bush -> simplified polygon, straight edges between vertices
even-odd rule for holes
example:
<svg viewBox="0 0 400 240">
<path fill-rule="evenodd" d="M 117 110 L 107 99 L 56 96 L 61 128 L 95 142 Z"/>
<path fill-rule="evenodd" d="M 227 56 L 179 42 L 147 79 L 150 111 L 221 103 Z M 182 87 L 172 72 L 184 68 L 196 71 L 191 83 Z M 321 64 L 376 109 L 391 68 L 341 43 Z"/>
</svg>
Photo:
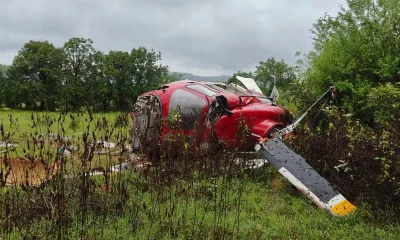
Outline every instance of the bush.
<svg viewBox="0 0 400 240">
<path fill-rule="evenodd" d="M 365 203 L 371 204 L 375 210 L 386 206 L 393 207 L 400 203 L 400 146 L 398 145 L 400 133 L 400 126 L 399 122 L 392 122 L 374 130 L 364 125 L 350 115 L 345 113 L 343 109 L 332 107 L 324 110 L 319 122 L 313 126 L 309 123 L 302 126 L 296 131 L 296 135 L 291 138 L 288 143 L 295 151 L 301 155 L 323 176 L 338 189 L 344 195 L 356 204 Z"/>
</svg>

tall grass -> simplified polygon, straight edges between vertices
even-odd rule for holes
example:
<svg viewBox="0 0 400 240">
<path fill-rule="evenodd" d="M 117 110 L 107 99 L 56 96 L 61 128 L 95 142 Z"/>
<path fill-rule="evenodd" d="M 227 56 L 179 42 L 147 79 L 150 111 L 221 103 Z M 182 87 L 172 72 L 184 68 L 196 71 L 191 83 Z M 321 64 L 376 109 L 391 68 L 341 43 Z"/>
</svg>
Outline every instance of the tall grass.
<svg viewBox="0 0 400 240">
<path fill-rule="evenodd" d="M 346 115 L 344 111 L 335 107 L 330 107 L 321 112 L 320 120 L 313 126 L 306 124 L 297 129 L 297 134 L 287 142 L 295 151 L 301 155 L 319 172 L 331 183 L 335 185 L 350 201 L 356 204 L 369 204 L 373 218 L 381 218 L 383 210 L 392 214 L 390 220 L 400 222 L 400 172 L 400 133 L 399 129 L 400 123 L 398 119 L 392 122 L 388 121 L 385 127 L 373 129 Z M 388 215 L 381 220 L 386 223 Z"/>
<path fill-rule="evenodd" d="M 6 160 L 2 166 L 2 188 L 0 194 L 0 233 L 2 239 L 286 239 L 355 238 L 360 239 L 399 238 L 400 226 L 379 225 L 365 219 L 366 210 L 362 209 L 358 214 L 342 218 L 333 217 L 318 209 L 291 187 L 287 181 L 278 175 L 275 169 L 267 167 L 252 170 L 243 168 L 243 164 L 235 163 L 239 153 L 233 151 L 200 151 L 195 153 L 188 148 L 184 136 L 174 135 L 164 146 L 160 162 L 147 169 L 130 168 L 119 174 L 111 174 L 108 168 L 113 165 L 137 161 L 147 157 L 131 153 L 127 147 L 129 140 L 129 117 L 126 113 L 104 114 L 73 114 L 13 112 L 0 114 L 1 124 L 1 141 L 18 143 L 16 147 L 2 148 L 2 159 L 26 158 L 28 162 L 39 158 L 44 166 L 49 167 L 58 162 L 59 170 L 50 180 L 36 186 L 6 186 L 4 177 L 8 167 Z M 103 148 L 97 141 L 116 142 L 116 147 L 112 149 Z M 89 174 L 96 170 L 104 173 L 94 176 Z M 19 126 L 11 122 L 16 120 L 18 115 Z M 247 155 L 241 159 L 247 160 Z"/>
</svg>

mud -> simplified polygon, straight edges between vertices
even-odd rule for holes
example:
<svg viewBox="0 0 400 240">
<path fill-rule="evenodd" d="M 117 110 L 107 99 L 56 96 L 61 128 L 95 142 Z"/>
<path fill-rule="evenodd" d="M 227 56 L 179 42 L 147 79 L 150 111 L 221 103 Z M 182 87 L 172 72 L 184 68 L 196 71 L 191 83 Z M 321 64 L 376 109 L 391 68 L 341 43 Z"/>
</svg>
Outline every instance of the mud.
<svg viewBox="0 0 400 240">
<path fill-rule="evenodd" d="M 2 185 L 11 186 L 19 186 L 23 185 L 28 186 L 32 186 L 39 185 L 51 179 L 57 172 L 59 168 L 59 162 L 48 164 L 38 159 L 32 160 L 21 158 L 6 158 L 0 157 L 0 171 L 1 181 Z"/>
</svg>

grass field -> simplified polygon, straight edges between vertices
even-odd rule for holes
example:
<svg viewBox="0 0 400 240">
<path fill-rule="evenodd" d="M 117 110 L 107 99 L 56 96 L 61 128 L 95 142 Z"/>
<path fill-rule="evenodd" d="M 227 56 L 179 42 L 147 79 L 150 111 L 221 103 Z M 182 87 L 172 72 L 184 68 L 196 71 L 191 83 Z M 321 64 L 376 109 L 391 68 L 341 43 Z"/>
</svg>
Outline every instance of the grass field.
<svg viewBox="0 0 400 240">
<path fill-rule="evenodd" d="M 62 116 L 58 113 L 35 113 L 24 111 L 0 111 L 0 122 L 3 128 L 0 141 L 19 144 L 16 148 L 0 148 L 11 157 L 30 155 L 43 158 L 54 163 L 59 146 L 76 145 L 80 150 L 61 156 L 66 168 L 61 168 L 60 173 L 51 180 L 37 187 L 2 187 L 0 199 L 1 212 L 0 221 L 0 239 L 400 239 L 400 226 L 391 222 L 384 212 L 377 218 L 372 215 L 367 206 L 361 205 L 356 213 L 345 217 L 335 217 L 318 209 L 295 189 L 270 166 L 254 170 L 245 170 L 231 165 L 235 154 L 194 156 L 187 152 L 179 151 L 176 159 L 165 159 L 173 163 L 160 165 L 144 172 L 132 169 L 116 176 L 103 175 L 91 177 L 84 174 L 91 168 L 98 166 L 107 166 L 128 160 L 124 153 L 111 153 L 91 156 L 86 154 L 88 143 L 104 140 L 118 143 L 116 148 L 117 152 L 127 143 L 129 126 L 126 121 L 127 114 L 115 113 L 95 114 L 91 117 L 87 114 L 75 114 Z M 68 138 L 56 145 L 52 133 Z M 71 178 L 63 178 L 73 171 L 77 177 Z M 111 190 L 105 191 L 101 188 L 108 185 Z M 171 148 L 171 152 L 177 149 Z"/>
<path fill-rule="evenodd" d="M 10 143 L 16 145 L 8 148 L 9 157 L 23 157 L 30 156 L 34 158 L 43 158 L 47 160 L 52 160 L 62 144 L 64 148 L 73 147 L 81 150 L 76 152 L 70 156 L 76 158 L 79 154 L 83 154 L 85 141 L 84 143 L 84 138 L 86 134 L 87 141 L 95 143 L 99 141 L 113 142 L 122 145 L 128 144 L 129 118 L 127 114 L 115 113 L 109 113 L 90 115 L 87 113 L 79 113 L 63 114 L 55 112 L 37 112 L 6 110 L 0 110 L 0 124 L 2 124 L 4 130 L 0 140 L 3 144 Z M 107 159 L 102 155 L 98 154 L 94 159 L 93 164 L 104 165 Z M 114 164 L 115 160 L 109 163 Z M 116 151 L 121 150 L 117 147 Z M 72 167 L 69 163 L 68 167 Z M 108 159 L 113 160 L 113 158 Z"/>
</svg>

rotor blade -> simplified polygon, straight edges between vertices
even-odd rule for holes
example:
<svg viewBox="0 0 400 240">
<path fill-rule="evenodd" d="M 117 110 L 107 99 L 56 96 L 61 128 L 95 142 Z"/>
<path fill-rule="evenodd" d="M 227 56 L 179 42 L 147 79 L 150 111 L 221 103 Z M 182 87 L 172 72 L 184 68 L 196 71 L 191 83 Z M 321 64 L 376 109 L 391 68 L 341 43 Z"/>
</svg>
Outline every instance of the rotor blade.
<svg viewBox="0 0 400 240">
<path fill-rule="evenodd" d="M 327 180 L 322 177 L 299 155 L 294 152 L 279 140 L 277 139 L 271 139 L 264 143 L 256 145 L 256 150 L 275 168 L 297 188 L 302 192 L 319 207 L 327 210 L 333 214 L 343 216 L 356 209 L 357 208 L 331 186 Z"/>
</svg>

